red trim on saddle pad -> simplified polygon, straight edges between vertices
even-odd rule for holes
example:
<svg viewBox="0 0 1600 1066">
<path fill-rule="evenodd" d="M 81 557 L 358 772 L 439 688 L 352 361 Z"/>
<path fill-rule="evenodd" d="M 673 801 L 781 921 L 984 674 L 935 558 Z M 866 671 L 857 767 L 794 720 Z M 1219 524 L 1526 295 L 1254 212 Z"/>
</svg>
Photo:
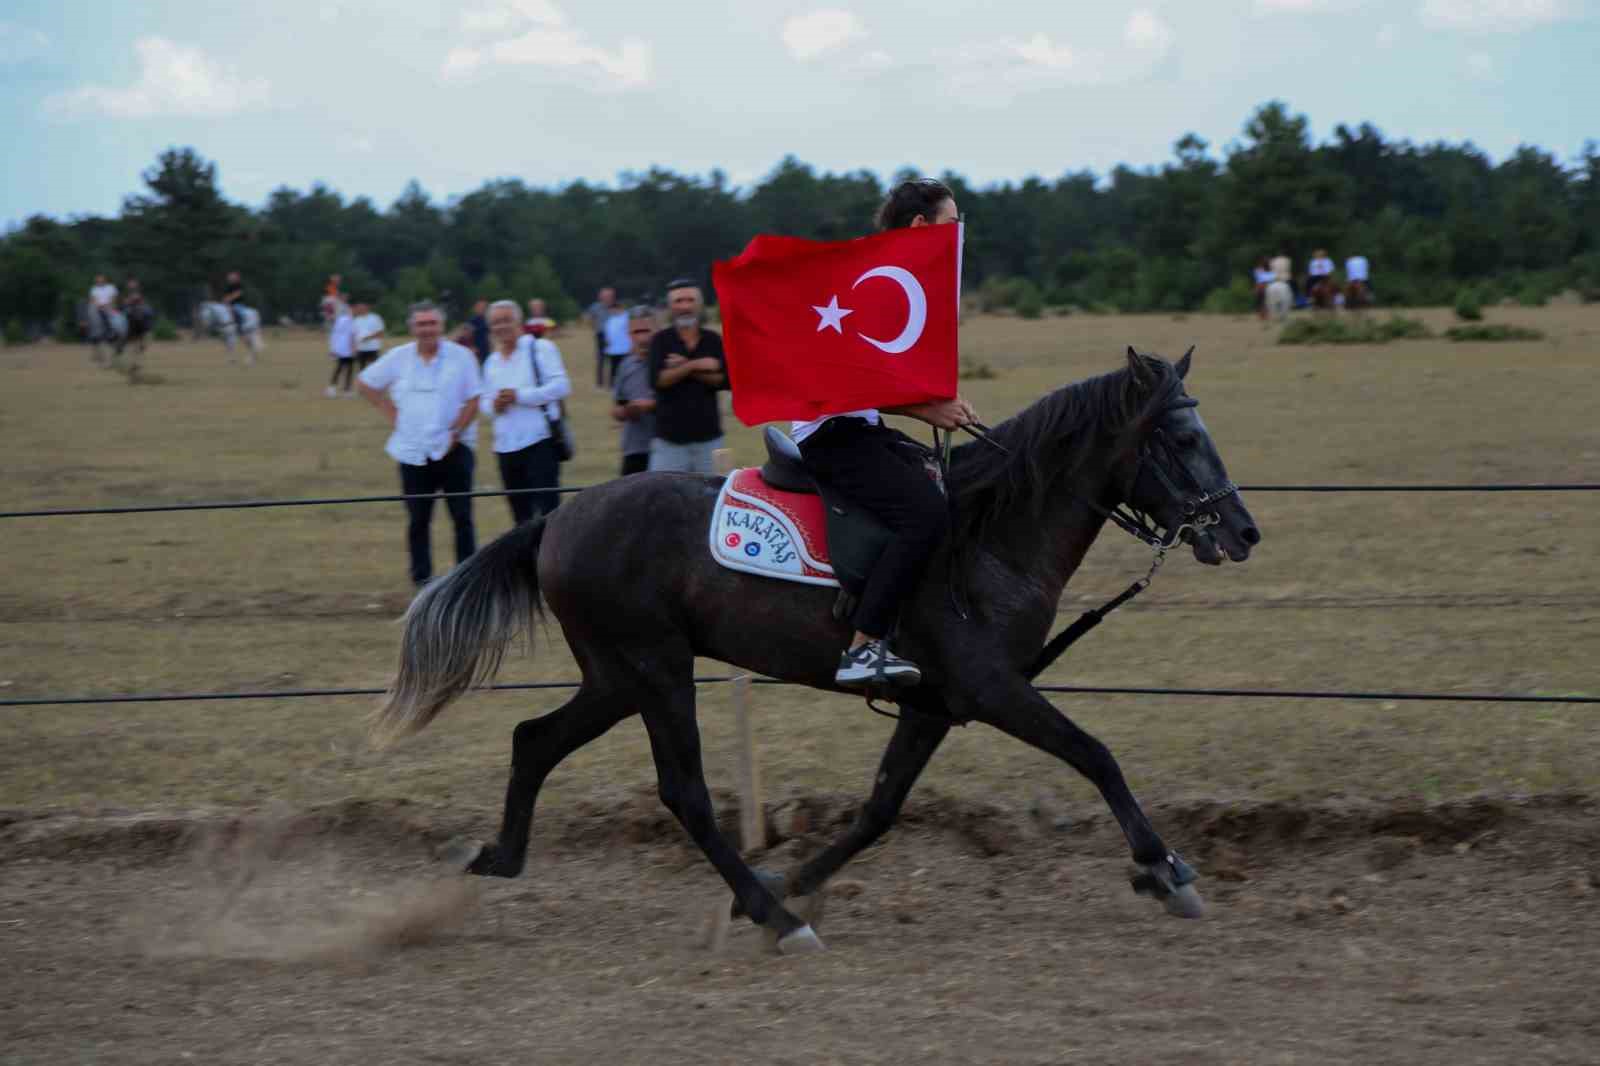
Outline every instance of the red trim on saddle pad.
<svg viewBox="0 0 1600 1066">
<path fill-rule="evenodd" d="M 826 537 L 826 511 L 820 496 L 814 494 L 796 493 L 773 488 L 762 479 L 758 468 L 751 467 L 736 471 L 731 477 L 731 488 L 737 493 L 760 501 L 767 506 L 782 513 L 798 531 L 802 538 L 806 554 L 818 563 L 830 563 Z"/>
</svg>

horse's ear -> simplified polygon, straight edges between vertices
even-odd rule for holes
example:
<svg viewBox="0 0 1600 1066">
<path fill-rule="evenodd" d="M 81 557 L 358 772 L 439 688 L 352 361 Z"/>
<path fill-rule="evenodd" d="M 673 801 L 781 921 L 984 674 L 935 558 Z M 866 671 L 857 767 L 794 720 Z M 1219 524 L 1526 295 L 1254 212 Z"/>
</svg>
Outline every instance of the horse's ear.
<svg viewBox="0 0 1600 1066">
<path fill-rule="evenodd" d="M 1130 345 L 1127 349 L 1127 359 L 1130 375 L 1135 385 L 1142 391 L 1147 391 L 1154 383 L 1153 377 L 1143 357 Z"/>
<path fill-rule="evenodd" d="M 1191 345 L 1184 355 L 1175 365 L 1175 369 L 1180 379 L 1185 379 L 1191 367 L 1192 355 L 1195 346 Z"/>
</svg>

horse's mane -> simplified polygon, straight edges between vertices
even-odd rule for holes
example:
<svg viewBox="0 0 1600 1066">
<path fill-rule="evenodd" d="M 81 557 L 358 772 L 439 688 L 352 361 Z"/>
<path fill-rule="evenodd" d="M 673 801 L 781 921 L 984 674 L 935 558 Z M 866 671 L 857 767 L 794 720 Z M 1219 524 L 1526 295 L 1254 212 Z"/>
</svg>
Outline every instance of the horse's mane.
<svg viewBox="0 0 1600 1066">
<path fill-rule="evenodd" d="M 1112 461 L 1141 440 L 1151 424 L 1183 391 L 1182 379 L 1172 364 L 1158 356 L 1138 355 L 1143 372 L 1137 380 L 1130 366 L 1058 388 L 992 429 L 992 436 L 1008 450 L 1004 453 L 979 440 L 952 449 L 950 480 L 957 511 L 957 534 L 961 542 L 971 545 L 1005 515 L 1040 514 L 1054 482 L 1077 474 L 1097 443 L 1110 443 Z"/>
</svg>

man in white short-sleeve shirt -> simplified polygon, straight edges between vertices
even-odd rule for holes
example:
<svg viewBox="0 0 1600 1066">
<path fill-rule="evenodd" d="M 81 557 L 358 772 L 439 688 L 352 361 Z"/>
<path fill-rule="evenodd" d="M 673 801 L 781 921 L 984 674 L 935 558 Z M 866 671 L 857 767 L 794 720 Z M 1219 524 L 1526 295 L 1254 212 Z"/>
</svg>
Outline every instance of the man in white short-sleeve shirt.
<svg viewBox="0 0 1600 1066">
<path fill-rule="evenodd" d="M 418 498 L 406 500 L 411 578 L 419 588 L 432 577 L 430 527 L 435 493 L 469 493 L 473 487 L 478 399 L 482 391 L 480 371 L 473 352 L 443 338 L 444 313 L 427 301 L 412 306 L 408 321 L 414 342 L 392 348 L 357 377 L 360 394 L 388 418 L 393 428 L 384 450 L 398 462 L 403 494 Z M 445 499 L 453 525 L 457 564 L 476 551 L 470 496 L 451 495 Z"/>
<path fill-rule="evenodd" d="M 98 274 L 89 292 L 91 312 L 99 318 L 102 333 L 110 333 L 109 312 L 115 310 L 118 296 L 117 287 L 109 282 L 105 275 Z"/>
</svg>

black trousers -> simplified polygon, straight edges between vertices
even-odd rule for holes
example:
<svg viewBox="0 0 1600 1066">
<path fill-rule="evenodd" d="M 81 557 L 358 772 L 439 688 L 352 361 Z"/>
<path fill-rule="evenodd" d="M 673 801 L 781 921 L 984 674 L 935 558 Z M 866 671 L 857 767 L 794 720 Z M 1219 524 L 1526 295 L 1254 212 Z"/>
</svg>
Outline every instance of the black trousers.
<svg viewBox="0 0 1600 1066">
<path fill-rule="evenodd" d="M 807 467 L 849 499 L 868 509 L 895 535 L 870 574 L 854 619 L 856 629 L 874 639 L 889 636 L 902 606 L 920 582 L 928 562 L 949 529 L 949 510 L 945 498 L 919 461 L 897 442 L 908 439 L 884 425 L 873 426 L 859 418 L 832 418 L 799 445 Z"/>
<path fill-rule="evenodd" d="M 419 586 L 432 577 L 430 530 L 435 492 L 468 492 L 472 490 L 475 459 L 472 448 L 458 444 L 442 458 L 419 466 L 399 464 L 402 488 L 404 495 L 425 497 L 406 501 L 408 516 L 407 535 L 412 581 Z M 472 498 L 462 496 L 446 498 L 446 506 L 453 524 L 456 560 L 459 564 L 475 552 L 475 531 L 472 514 Z"/>
<path fill-rule="evenodd" d="M 344 380 L 344 391 L 350 391 L 355 367 L 355 357 L 335 357 L 333 370 L 329 383 L 330 387 L 337 385 L 341 376 Z"/>
<path fill-rule="evenodd" d="M 649 451 L 623 455 L 620 474 L 624 477 L 634 474 L 646 472 L 649 466 Z"/>
<path fill-rule="evenodd" d="M 605 352 L 606 346 L 606 341 L 603 333 L 596 333 L 596 385 L 603 388 L 607 383 L 605 375 L 609 364 L 608 358 Z"/>
<path fill-rule="evenodd" d="M 559 487 L 559 463 L 554 440 L 548 437 L 518 451 L 496 454 L 504 488 L 508 490 Z M 506 497 L 515 522 L 521 524 L 553 510 L 560 498 L 554 493 L 525 493 Z"/>
</svg>

